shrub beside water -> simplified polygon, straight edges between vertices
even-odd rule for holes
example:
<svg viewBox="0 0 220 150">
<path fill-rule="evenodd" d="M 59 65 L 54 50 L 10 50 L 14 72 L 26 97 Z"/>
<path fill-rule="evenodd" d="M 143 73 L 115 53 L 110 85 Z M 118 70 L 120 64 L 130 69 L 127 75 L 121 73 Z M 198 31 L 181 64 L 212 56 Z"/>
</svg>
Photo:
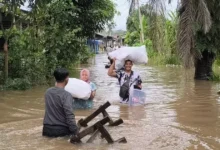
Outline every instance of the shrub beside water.
<svg viewBox="0 0 220 150">
<path fill-rule="evenodd" d="M 22 78 L 9 79 L 11 78 L 7 79 L 7 80 L 4 86 L 3 87 L 4 89 L 11 90 L 24 90 L 28 89 L 32 86 L 30 81 L 28 79 Z"/>
</svg>

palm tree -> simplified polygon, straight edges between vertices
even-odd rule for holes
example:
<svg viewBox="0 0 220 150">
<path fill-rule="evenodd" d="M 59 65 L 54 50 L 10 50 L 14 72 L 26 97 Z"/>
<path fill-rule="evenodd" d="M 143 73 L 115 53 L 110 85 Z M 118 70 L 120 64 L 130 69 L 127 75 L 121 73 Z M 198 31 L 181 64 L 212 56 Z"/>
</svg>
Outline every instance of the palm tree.
<svg viewBox="0 0 220 150">
<path fill-rule="evenodd" d="M 215 57 L 219 50 L 218 49 L 220 46 L 220 35 L 217 33 L 220 33 L 220 1 L 218 0 L 179 0 L 180 6 L 178 10 L 179 17 L 178 28 L 177 43 L 179 56 L 183 62 L 183 66 L 187 69 L 195 67 L 195 79 L 204 80 L 210 79 L 213 75 L 212 68 L 213 63 L 216 57 Z M 156 12 L 159 14 L 163 15 L 165 11 L 165 0 L 149 0 L 149 3 L 152 7 L 152 12 Z M 171 3 L 173 0 L 168 0 L 167 2 Z M 133 5 L 130 6 L 133 7 Z"/>
<path fill-rule="evenodd" d="M 180 21 L 179 24 L 178 45 L 178 50 L 181 58 L 185 67 L 186 68 L 190 68 L 194 66 L 195 66 L 195 79 L 205 80 L 209 79 L 212 75 L 212 65 L 214 61 L 215 55 L 215 54 L 211 48 L 207 47 L 209 45 L 203 45 L 205 46 L 201 47 L 202 41 L 207 41 L 207 36 L 212 29 L 216 27 L 215 26 L 214 23 L 212 26 L 212 20 L 213 20 L 215 16 L 211 16 L 210 10 L 214 8 L 207 5 L 212 3 L 216 0 L 181 0 L 181 6 L 179 10 Z"/>
<path fill-rule="evenodd" d="M 135 8 L 136 4 L 135 6 L 135 1 L 137 0 L 128 0 L 128 1 L 130 4 L 129 11 L 129 15 L 132 13 Z"/>
</svg>

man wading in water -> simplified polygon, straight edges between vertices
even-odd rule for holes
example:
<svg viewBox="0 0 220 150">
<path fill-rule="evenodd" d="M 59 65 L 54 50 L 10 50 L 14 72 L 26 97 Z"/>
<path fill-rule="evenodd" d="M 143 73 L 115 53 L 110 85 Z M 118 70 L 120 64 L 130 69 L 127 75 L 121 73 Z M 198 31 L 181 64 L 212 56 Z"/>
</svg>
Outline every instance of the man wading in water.
<svg viewBox="0 0 220 150">
<path fill-rule="evenodd" d="M 69 73 L 66 69 L 60 68 L 61 69 L 56 69 L 54 72 L 54 76 L 56 80 L 56 86 L 48 89 L 45 94 L 45 114 L 43 124 L 43 136 L 54 137 L 59 137 L 69 135 L 76 136 L 78 132 L 78 128 L 76 124 L 75 117 L 73 113 L 72 101 L 73 101 L 72 95 L 63 89 L 67 85 L 69 77 Z"/>
<path fill-rule="evenodd" d="M 134 85 L 134 88 L 137 89 L 141 89 L 142 87 L 141 85 L 142 81 L 139 74 L 136 72 L 132 71 L 133 62 L 130 60 L 126 60 L 124 65 L 124 69 L 116 70 L 115 72 L 115 60 L 117 59 L 113 59 L 113 62 L 108 71 L 108 74 L 109 76 L 118 78 L 119 83 L 120 87 L 120 90 L 119 95 L 121 98 L 121 103 L 127 103 L 129 99 L 129 90 L 132 85 Z"/>
</svg>

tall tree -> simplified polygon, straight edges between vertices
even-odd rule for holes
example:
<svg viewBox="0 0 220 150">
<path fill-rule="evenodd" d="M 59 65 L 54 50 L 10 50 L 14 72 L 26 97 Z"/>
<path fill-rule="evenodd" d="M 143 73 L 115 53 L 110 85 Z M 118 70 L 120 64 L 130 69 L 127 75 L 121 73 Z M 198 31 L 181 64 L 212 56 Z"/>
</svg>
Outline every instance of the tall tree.
<svg viewBox="0 0 220 150">
<path fill-rule="evenodd" d="M 188 68 L 195 67 L 195 79 L 206 80 L 212 77 L 213 72 L 212 67 L 215 57 L 219 52 L 219 37 L 220 27 L 219 29 L 220 23 L 220 17 L 219 19 L 220 11 L 220 0 L 180 0 L 179 16 L 178 37 L 177 41 L 178 45 L 178 49 L 179 55 L 182 60 L 184 68 Z M 159 6 L 157 10 L 158 14 L 164 12 L 165 9 L 164 0 L 149 0 L 150 5 L 155 6 Z M 173 0 L 169 0 L 170 3 Z"/>
<path fill-rule="evenodd" d="M 47 75 L 50 76 L 50 71 L 55 67 L 64 65 L 65 64 L 71 64 L 90 55 L 89 51 L 86 47 L 86 38 L 94 38 L 94 33 L 98 32 L 104 29 L 106 24 L 108 24 L 112 22 L 116 12 L 114 3 L 110 0 L 35 0 L 5 0 L 1 1 L 4 5 L 1 10 L 5 16 L 10 16 L 12 23 L 9 28 L 5 29 L 1 19 L 1 28 L 5 42 L 4 48 L 5 50 L 5 65 L 4 63 L 5 71 L 4 70 L 6 80 L 9 76 L 13 78 L 24 78 L 22 72 L 34 73 L 25 67 L 25 65 L 29 66 L 41 60 L 42 67 L 41 70 L 48 70 L 49 72 Z M 20 19 L 28 20 L 30 26 L 24 30 L 16 29 L 16 26 L 20 25 Z M 31 11 L 26 14 L 22 14 L 19 7 L 28 1 Z M 10 55 L 8 55 L 8 38 L 9 40 L 9 47 Z M 20 67 L 15 65 L 19 63 L 22 69 L 16 69 Z M 41 75 L 45 75 L 46 73 L 42 71 Z M 39 57 L 36 59 L 33 57 L 35 56 Z M 10 70 L 9 67 L 15 68 Z"/>
<path fill-rule="evenodd" d="M 0 1 L 3 5 L 1 9 L 1 16 L 0 25 L 2 33 L 2 37 L 4 38 L 4 48 L 3 46 L 4 52 L 4 60 L 5 58 L 4 65 L 5 70 L 4 68 L 5 79 L 9 78 L 8 77 L 8 39 L 12 36 L 13 32 L 13 28 L 14 30 L 16 27 L 16 16 L 19 16 L 21 14 L 20 7 L 22 5 L 24 5 L 25 0 L 2 0 Z M 11 24 L 8 29 L 4 27 L 3 22 L 4 18 L 8 18 L 11 20 Z"/>
</svg>

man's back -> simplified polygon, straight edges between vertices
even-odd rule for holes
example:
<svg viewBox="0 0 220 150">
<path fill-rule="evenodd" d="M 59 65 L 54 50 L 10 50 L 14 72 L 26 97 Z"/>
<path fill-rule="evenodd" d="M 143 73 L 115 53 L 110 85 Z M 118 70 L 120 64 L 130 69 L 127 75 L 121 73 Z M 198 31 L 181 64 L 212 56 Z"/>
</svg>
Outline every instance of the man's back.
<svg viewBox="0 0 220 150">
<path fill-rule="evenodd" d="M 53 87 L 53 88 L 48 89 L 45 94 L 45 115 L 43 124 L 47 126 L 65 127 L 65 128 L 69 129 L 70 133 L 75 133 L 77 132 L 77 128 L 75 120 L 75 117 L 73 113 L 72 106 L 72 102 L 73 100 L 71 94 L 67 92 L 62 88 L 57 87 Z"/>
</svg>

